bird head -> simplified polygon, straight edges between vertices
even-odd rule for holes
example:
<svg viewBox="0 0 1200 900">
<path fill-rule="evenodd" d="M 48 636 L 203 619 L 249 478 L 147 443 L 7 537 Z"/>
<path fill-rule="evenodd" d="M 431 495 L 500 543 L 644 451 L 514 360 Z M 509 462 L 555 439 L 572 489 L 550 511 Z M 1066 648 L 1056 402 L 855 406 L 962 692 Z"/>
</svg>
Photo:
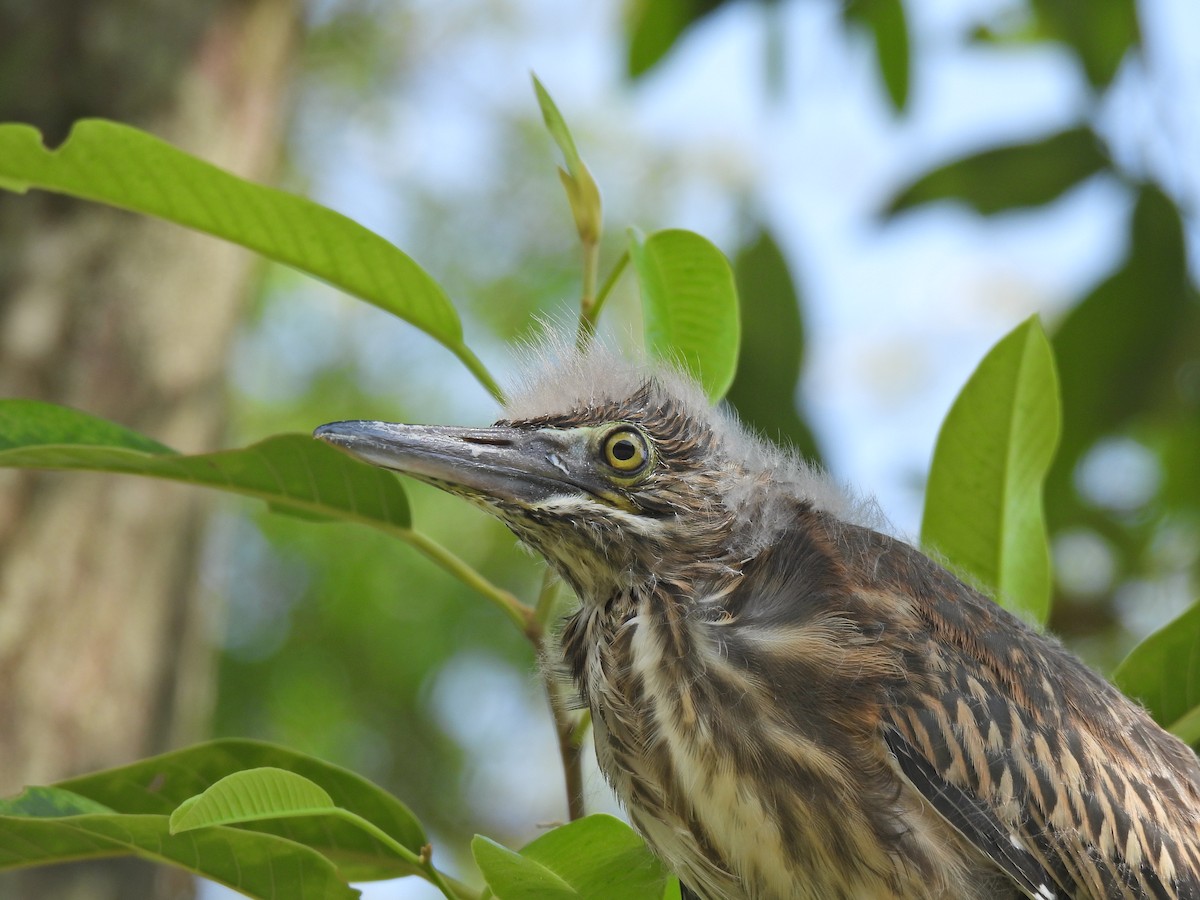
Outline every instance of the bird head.
<svg viewBox="0 0 1200 900">
<path fill-rule="evenodd" d="M 779 490 L 782 471 L 816 480 L 808 468 L 769 450 L 725 414 L 710 407 L 700 387 L 673 372 L 627 363 L 601 349 L 569 356 L 541 372 L 507 404 L 505 417 L 487 428 L 349 421 L 320 426 L 315 435 L 364 461 L 401 472 L 464 497 L 500 518 L 520 539 L 544 556 L 583 598 L 605 598 L 613 589 L 686 577 L 693 584 L 699 573 L 731 575 L 769 541 L 774 507 L 811 489 Z"/>
</svg>

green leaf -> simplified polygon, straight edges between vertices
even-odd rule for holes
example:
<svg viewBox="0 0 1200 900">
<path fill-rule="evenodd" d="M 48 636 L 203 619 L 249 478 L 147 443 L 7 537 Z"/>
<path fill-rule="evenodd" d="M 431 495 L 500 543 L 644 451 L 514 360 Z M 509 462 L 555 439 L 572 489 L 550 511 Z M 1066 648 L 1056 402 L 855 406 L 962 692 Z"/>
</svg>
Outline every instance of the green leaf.
<svg viewBox="0 0 1200 900">
<path fill-rule="evenodd" d="M 1042 496 L 1043 482 L 1053 458 L 1060 428 L 1058 388 L 1050 346 L 1035 316 L 1016 328 L 989 352 L 959 394 L 940 430 L 928 483 L 921 541 L 946 555 L 950 561 L 995 594 L 998 602 L 1036 621 L 1044 623 L 1049 608 L 1051 577 Z"/>
<path fill-rule="evenodd" d="M 635 80 L 659 62 L 690 23 L 688 0 L 637 0 L 627 6 L 627 75 Z"/>
<path fill-rule="evenodd" d="M 586 244 L 594 244 L 599 240 L 602 230 L 602 204 L 598 187 L 579 154 L 577 148 L 563 117 L 549 94 L 535 75 L 531 77 L 546 127 L 563 154 L 567 171 L 559 170 L 581 241 Z"/>
<path fill-rule="evenodd" d="M 1140 45 L 1141 39 L 1135 0 L 1089 0 L 1085 9 L 1075 0 L 1034 0 L 1032 5 L 1045 32 L 1071 47 L 1079 60 L 1090 83 L 1097 88 L 1104 88 L 1111 82 L 1129 49 Z"/>
<path fill-rule="evenodd" d="M 1186 517 L 1200 509 L 1200 468 L 1195 464 L 1200 455 L 1200 416 L 1184 416 L 1181 421 L 1169 421 L 1151 444 L 1158 453 L 1165 477 L 1159 495 L 1160 502 L 1170 513 L 1183 512 Z M 1200 377 L 1200 366 L 1194 365 L 1190 368 L 1181 367 L 1181 374 L 1190 371 L 1193 378 Z M 1200 335 L 1200 327 L 1191 328 L 1192 335 Z M 1186 375 L 1178 380 L 1186 384 Z"/>
<path fill-rule="evenodd" d="M 0 816 L 25 816 L 33 818 L 53 818 L 89 814 L 112 814 L 113 810 L 88 798 L 60 788 L 32 786 L 26 788 L 21 794 L 6 798 L 0 798 Z"/>
<path fill-rule="evenodd" d="M 36 446 L 51 443 L 64 445 L 120 447 L 141 453 L 156 455 L 175 455 L 175 451 L 146 436 L 113 422 L 68 408 L 33 400 L 19 399 L 2 399 L 0 403 L 0 452 Z"/>
<path fill-rule="evenodd" d="M 1193 745 L 1200 744 L 1200 644 L 1200 601 L 1138 644 L 1113 673 L 1113 680 L 1124 693 L 1142 703 L 1157 722 Z"/>
<path fill-rule="evenodd" d="M 122 814 L 84 794 L 58 787 L 32 787 L 16 797 L 0 800 L 0 870 L 34 865 L 93 858 L 131 855 L 176 865 L 254 897 L 308 900 L 349 900 L 359 895 L 338 876 L 332 864 L 314 851 L 274 835 L 217 829 L 196 836 L 176 837 L 170 832 L 166 815 Z"/>
<path fill-rule="evenodd" d="M 549 897 L 578 898 L 585 900 L 639 900 L 663 896 L 668 886 L 668 875 L 662 865 L 649 851 L 642 839 L 625 823 L 606 815 L 593 815 L 551 830 L 526 846 L 519 854 L 480 836 L 475 837 L 472 846 L 474 856 L 490 886 L 500 900 L 538 900 Z"/>
<path fill-rule="evenodd" d="M 184 456 L 123 428 L 69 408 L 28 400 L 0 400 L 0 468 L 9 467 L 98 471 L 149 476 L 207 486 L 262 499 L 273 509 L 309 520 L 337 520 L 368 525 L 406 542 L 477 590 L 501 610 L 523 631 L 527 625 L 526 612 L 511 594 L 501 591 L 440 545 L 412 529 L 406 495 L 392 473 L 358 461 L 344 452 L 307 435 L 277 435 L 243 449 Z M 109 440 L 110 444 L 92 444 L 97 440 Z"/>
<path fill-rule="evenodd" d="M 1150 410 L 1161 409 L 1176 401 L 1175 381 L 1188 353 L 1188 336 L 1197 334 L 1197 293 L 1190 281 L 1183 223 L 1174 203 L 1160 191 L 1148 186 L 1141 189 L 1130 225 L 1130 249 L 1124 266 L 1100 284 L 1065 317 L 1052 337 L 1062 385 L 1064 442 L 1052 477 L 1065 495 L 1077 460 L 1095 440 Z"/>
<path fill-rule="evenodd" d="M 472 853 L 488 885 L 499 900 L 568 900 L 581 897 L 567 883 L 543 865 L 527 858 L 481 835 L 476 835 L 472 842 Z"/>
<path fill-rule="evenodd" d="M 446 346 L 498 397 L 499 389 L 464 343 L 460 319 L 443 290 L 418 264 L 388 241 L 348 218 L 307 199 L 246 181 L 136 129 L 104 120 L 78 121 L 61 148 L 46 149 L 37 130 L 27 125 L 0 124 L 0 188 L 18 192 L 38 188 L 152 215 L 238 244 L 315 277 L 405 319 Z"/>
<path fill-rule="evenodd" d="M 654 233 L 642 241 L 634 231 L 630 232 L 630 254 L 641 289 L 647 350 L 655 357 L 681 366 L 701 383 L 710 399 L 715 402 L 723 397 L 732 382 L 737 367 L 740 330 L 737 292 L 732 269 L 727 259 L 714 245 L 695 233 L 681 230 L 667 230 Z"/>
<path fill-rule="evenodd" d="M 223 778 L 201 793 L 185 801 L 170 816 L 171 834 L 217 825 L 239 824 L 256 820 L 320 814 L 336 809 L 331 797 L 323 788 L 306 778 L 276 767 L 261 767 L 233 773 Z"/>
<path fill-rule="evenodd" d="M 421 866 L 420 848 L 407 847 L 364 818 L 338 806 L 321 786 L 308 778 L 280 768 L 268 766 L 238 771 L 224 777 L 199 794 L 187 799 L 176 808 L 169 820 L 171 835 L 222 825 L 248 826 L 278 822 L 289 826 L 287 837 L 322 850 L 328 855 L 344 859 L 355 870 L 357 879 L 388 878 L 408 874 Z M 366 868 L 360 865 L 364 860 L 358 855 L 346 858 L 347 847 L 356 844 L 370 848 Z M 360 831 L 373 841 L 347 841 L 347 826 Z M 379 860 L 380 850 L 393 853 L 399 860 Z"/>
<path fill-rule="evenodd" d="M 634 0 L 628 7 L 626 31 L 628 43 L 627 72 L 630 78 L 636 79 L 654 67 L 668 52 L 685 30 L 722 5 L 723 0 Z"/>
<path fill-rule="evenodd" d="M 641 837 L 627 825 L 614 817 L 600 814 L 586 817 L 549 831 L 522 849 L 521 856 L 544 866 L 563 880 L 581 897 L 608 900 L 639 900 L 662 895 L 668 876 L 661 863 L 652 855 Z"/>
<path fill-rule="evenodd" d="M 89 814 L 38 818 L 0 814 L 0 870 L 66 861 L 132 855 L 177 866 L 255 898 L 266 900 L 352 900 L 360 895 L 339 876 L 332 863 L 315 851 L 275 835 L 220 828 L 176 836 L 170 835 L 166 815 Z"/>
<path fill-rule="evenodd" d="M 410 528 L 409 511 L 404 490 L 391 473 L 358 462 L 334 448 L 305 435 L 278 435 L 245 448 L 189 456 L 181 455 L 141 435 L 76 410 L 35 400 L 0 400 L 0 467 L 91 470 L 150 476 L 216 488 L 262 499 L 281 511 L 360 522 L 396 532 Z"/>
<path fill-rule="evenodd" d="M 344 769 L 281 747 L 247 740 L 218 740 L 60 783 L 55 787 L 72 792 L 125 815 L 161 815 L 164 832 L 168 826 L 168 818 L 179 806 L 234 773 L 267 767 L 284 769 L 321 787 L 335 806 L 367 822 L 416 855 L 428 841 L 420 824 L 404 804 L 372 783 Z M 270 834 L 313 849 L 334 862 L 345 880 L 364 881 L 408 875 L 416 871 L 391 848 L 354 823 L 320 815 L 298 815 L 294 817 L 248 823 L 238 828 L 215 827 L 222 833 Z"/>
<path fill-rule="evenodd" d="M 945 199 L 959 199 L 984 214 L 1046 204 L 1085 179 L 1110 167 L 1110 162 L 1090 128 L 1081 127 L 1062 132 L 1035 142 L 997 148 L 958 160 L 930 172 L 903 190 L 887 207 L 885 215 L 889 216 L 922 204 Z"/>
<path fill-rule="evenodd" d="M 859 23 L 869 30 L 875 43 L 876 55 L 883 80 L 893 107 L 897 111 L 903 111 L 908 100 L 910 72 L 910 54 L 908 28 L 902 0 L 849 0 L 843 11 L 845 21 Z"/>
<path fill-rule="evenodd" d="M 625 5 L 625 34 L 627 42 L 626 73 L 630 79 L 636 80 L 655 67 L 687 31 L 724 6 L 729 5 L 733 0 L 629 0 Z M 761 54 L 768 92 L 777 97 L 783 90 L 783 53 L 787 37 L 780 12 L 783 5 L 774 0 L 756 5 L 763 18 L 762 27 L 764 45 Z"/>
<path fill-rule="evenodd" d="M 1130 50 L 1142 45 L 1136 0 L 1091 0 L 1084 9 L 1076 0 L 1034 0 L 1030 5 L 1033 15 L 1009 15 L 996 22 L 998 26 L 980 25 L 971 30 L 970 41 L 1004 47 L 1023 47 L 1048 41 L 1056 41 L 1065 45 L 1080 65 L 1093 88 L 1104 89 L 1110 84 Z"/>
<path fill-rule="evenodd" d="M 765 230 L 761 230 L 738 254 L 734 264 L 741 317 L 741 339 L 736 376 L 726 396 L 743 421 L 768 437 L 789 443 L 808 459 L 820 459 L 814 434 L 797 411 L 796 390 L 802 367 L 805 340 L 800 301 L 785 259 L 771 235 Z"/>
<path fill-rule="evenodd" d="M 1190 746 L 1195 747 L 1200 746 L 1200 706 L 1196 706 L 1172 723 L 1167 726 L 1167 730 L 1182 740 Z"/>
</svg>

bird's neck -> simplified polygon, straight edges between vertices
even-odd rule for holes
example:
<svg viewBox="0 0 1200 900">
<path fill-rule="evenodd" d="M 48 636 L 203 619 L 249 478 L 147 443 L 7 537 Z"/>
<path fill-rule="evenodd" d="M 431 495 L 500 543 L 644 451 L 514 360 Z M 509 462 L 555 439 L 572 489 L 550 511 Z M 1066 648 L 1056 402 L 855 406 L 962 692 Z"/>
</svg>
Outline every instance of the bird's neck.
<svg viewBox="0 0 1200 900">
<path fill-rule="evenodd" d="M 650 712 L 641 695 L 641 676 L 636 674 L 646 661 L 646 639 L 663 644 L 662 649 L 649 655 L 669 657 L 676 664 L 702 664 L 690 651 L 693 640 L 692 629 L 700 623 L 693 620 L 698 610 L 690 588 L 685 589 L 680 583 L 651 579 L 640 583 L 618 584 L 614 582 L 593 593 L 580 592 L 581 605 L 565 622 L 558 636 L 558 653 L 585 703 L 602 717 L 605 709 L 617 709 L 627 724 Z M 692 675 L 681 675 L 677 684 L 685 685 L 692 680 Z"/>
<path fill-rule="evenodd" d="M 651 547 L 645 553 L 629 554 L 622 565 L 599 566 L 588 564 L 576 565 L 570 560 L 556 562 L 555 569 L 572 587 L 584 606 L 605 609 L 613 608 L 614 598 L 625 598 L 624 604 L 636 603 L 637 599 L 648 599 L 652 606 L 665 606 L 689 608 L 710 605 L 726 595 L 739 582 L 746 560 L 730 556 L 680 558 Z"/>
</svg>

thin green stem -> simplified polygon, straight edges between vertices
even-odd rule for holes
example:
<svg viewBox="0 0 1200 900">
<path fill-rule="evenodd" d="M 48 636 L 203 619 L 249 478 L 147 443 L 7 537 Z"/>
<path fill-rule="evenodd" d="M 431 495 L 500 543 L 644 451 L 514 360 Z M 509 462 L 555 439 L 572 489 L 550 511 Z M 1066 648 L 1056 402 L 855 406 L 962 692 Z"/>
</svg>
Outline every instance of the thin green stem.
<svg viewBox="0 0 1200 900">
<path fill-rule="evenodd" d="M 553 610 L 553 600 L 557 584 L 548 569 L 544 578 L 536 610 L 521 602 L 513 595 L 488 581 L 467 563 L 427 536 L 410 529 L 396 529 L 395 533 L 464 583 L 480 593 L 503 611 L 531 642 L 540 658 L 545 648 L 546 621 Z M 553 679 L 546 674 L 543 679 L 551 711 L 563 766 L 569 817 L 572 821 L 585 815 L 583 792 L 581 738 L 577 737 L 580 728 L 574 723 Z"/>
<path fill-rule="evenodd" d="M 450 900 L 474 900 L 482 895 L 481 893 L 467 889 L 465 894 L 460 891 L 466 886 L 456 882 L 454 888 L 449 884 L 447 879 L 432 863 L 430 856 L 431 846 L 427 844 L 421 855 L 421 868 L 427 880 L 441 891 Z"/>
<path fill-rule="evenodd" d="M 551 673 L 551 666 L 542 662 L 542 677 L 554 724 L 563 770 L 569 817 L 572 822 L 585 814 L 583 790 L 581 743 L 574 738 L 578 728 L 563 698 L 562 693 Z M 559 585 L 557 577 L 551 569 L 547 568 L 544 574 L 535 611 L 535 619 L 545 635 L 549 619 L 556 607 L 555 601 Z M 545 654 L 545 641 L 538 644 L 539 659 Z"/>
<path fill-rule="evenodd" d="M 465 889 L 465 893 L 450 886 L 446 878 L 431 862 L 431 846 L 427 844 L 418 855 L 372 822 L 363 817 L 344 809 L 335 807 L 329 813 L 347 821 L 369 834 L 409 864 L 418 869 L 427 880 L 436 887 L 450 900 L 474 900 L 481 895 L 458 883 L 458 889 Z"/>
<path fill-rule="evenodd" d="M 582 243 L 583 260 L 581 309 L 586 315 L 591 315 L 595 304 L 596 288 L 598 277 L 600 245 L 598 240 L 589 240 Z"/>
<path fill-rule="evenodd" d="M 446 344 L 448 348 L 456 355 L 489 393 L 503 406 L 505 400 L 505 396 L 503 391 L 479 358 L 464 344 L 460 342 L 456 345 Z"/>
<path fill-rule="evenodd" d="M 553 569 L 548 566 L 544 570 L 542 582 L 537 601 L 534 614 L 536 620 L 543 629 L 547 626 L 550 617 L 554 611 L 556 598 L 558 593 L 559 581 Z"/>
<path fill-rule="evenodd" d="M 629 253 L 626 249 L 619 257 L 595 296 L 590 312 L 591 320 L 593 329 L 603 306 L 630 260 Z"/>
<path fill-rule="evenodd" d="M 584 710 L 576 722 L 571 738 L 573 744 L 577 747 L 582 747 L 588 731 L 591 726 L 591 714 L 590 710 Z"/>
<path fill-rule="evenodd" d="M 553 678 L 544 673 L 543 679 L 555 727 L 563 769 L 569 820 L 574 821 L 582 818 L 585 814 L 582 768 L 582 758 L 581 745 L 573 740 L 576 729 L 559 689 Z"/>
<path fill-rule="evenodd" d="M 462 559 L 423 533 L 410 529 L 397 529 L 392 531 L 465 584 L 481 594 L 506 614 L 522 633 L 526 635 L 536 646 L 540 645 L 542 629 L 537 621 L 534 609 L 518 600 L 515 595 L 489 581 Z"/>
<path fill-rule="evenodd" d="M 600 249 L 598 240 L 584 240 L 582 244 L 583 263 L 579 326 L 577 336 L 577 345 L 581 348 L 585 346 L 595 332 L 598 313 L 596 287 L 598 274 Z"/>
<path fill-rule="evenodd" d="M 460 900 L 481 900 L 483 892 L 472 888 L 457 879 L 444 873 L 439 873 L 446 884 L 450 886 Z"/>
</svg>

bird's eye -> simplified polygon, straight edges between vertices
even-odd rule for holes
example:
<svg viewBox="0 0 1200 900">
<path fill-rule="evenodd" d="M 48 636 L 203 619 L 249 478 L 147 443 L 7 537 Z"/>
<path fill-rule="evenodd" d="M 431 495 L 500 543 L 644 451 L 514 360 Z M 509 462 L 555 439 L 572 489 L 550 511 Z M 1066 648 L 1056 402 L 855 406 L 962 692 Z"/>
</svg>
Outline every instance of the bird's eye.
<svg viewBox="0 0 1200 900">
<path fill-rule="evenodd" d="M 622 428 L 612 432 L 604 439 L 602 447 L 605 462 L 620 473 L 628 474 L 636 472 L 645 466 L 649 457 L 649 450 L 645 438 L 637 431 L 630 428 Z"/>
</svg>

